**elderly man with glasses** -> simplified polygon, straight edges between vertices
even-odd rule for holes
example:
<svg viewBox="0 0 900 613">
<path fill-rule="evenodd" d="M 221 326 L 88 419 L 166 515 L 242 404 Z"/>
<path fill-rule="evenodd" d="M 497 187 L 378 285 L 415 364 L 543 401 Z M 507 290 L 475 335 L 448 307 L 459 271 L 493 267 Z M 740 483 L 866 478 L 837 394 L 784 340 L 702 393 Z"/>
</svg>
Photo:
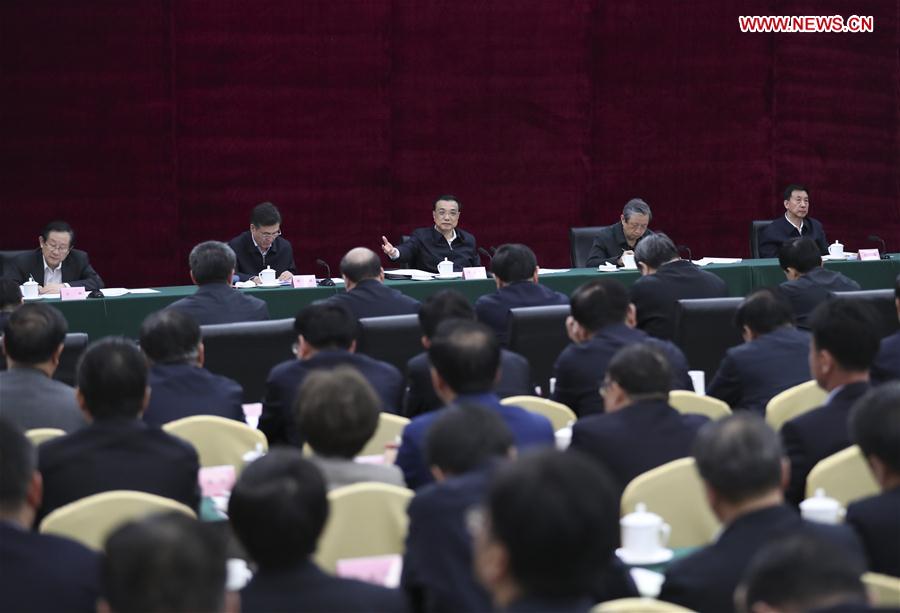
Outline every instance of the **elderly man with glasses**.
<svg viewBox="0 0 900 613">
<path fill-rule="evenodd" d="M 39 293 L 58 293 L 62 287 L 83 286 L 88 292 L 104 287 L 104 283 L 96 271 L 91 266 L 86 252 L 73 248 L 75 234 L 70 225 L 64 221 L 53 221 L 46 225 L 39 237 L 39 248 L 16 257 L 13 261 L 11 277 L 21 284 L 32 279 L 39 284 Z"/>
<path fill-rule="evenodd" d="M 622 267 L 622 254 L 633 255 L 633 251 L 639 241 L 644 237 L 654 234 L 648 228 L 652 215 L 649 205 L 643 199 L 635 198 L 628 201 L 624 207 L 619 221 L 612 225 L 602 228 L 594 239 L 585 266 L 593 267 L 606 263 L 612 263 Z"/>
</svg>

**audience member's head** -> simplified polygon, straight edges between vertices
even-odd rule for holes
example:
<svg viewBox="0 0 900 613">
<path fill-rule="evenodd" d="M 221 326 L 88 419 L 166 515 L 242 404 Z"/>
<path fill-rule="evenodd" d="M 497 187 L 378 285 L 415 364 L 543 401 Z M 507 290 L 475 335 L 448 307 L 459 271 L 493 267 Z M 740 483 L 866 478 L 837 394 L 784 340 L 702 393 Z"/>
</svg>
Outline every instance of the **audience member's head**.
<svg viewBox="0 0 900 613">
<path fill-rule="evenodd" d="M 804 237 L 798 237 L 787 241 L 780 246 L 778 253 L 779 265 L 785 272 L 792 279 L 804 274 L 817 267 L 822 266 L 821 254 L 817 244 L 814 240 Z"/>
<path fill-rule="evenodd" d="M 147 363 L 142 353 L 132 341 L 119 337 L 107 337 L 91 344 L 80 358 L 77 369 L 77 397 L 82 409 L 88 413 L 93 420 L 99 420 L 111 418 L 137 418 L 144 409 L 149 398 L 149 389 L 147 385 Z"/>
<path fill-rule="evenodd" d="M 644 237 L 635 247 L 634 252 L 635 260 L 641 270 L 641 274 L 651 274 L 657 270 L 664 264 L 680 258 L 677 248 L 672 240 L 664 233 L 658 233 Z"/>
<path fill-rule="evenodd" d="M 877 480 L 884 490 L 900 485 L 900 382 L 895 381 L 883 384 L 871 390 L 856 402 L 852 410 L 849 423 L 851 438 L 861 449 L 863 454 L 867 459 Z"/>
<path fill-rule="evenodd" d="M 269 227 L 281 224 L 282 220 L 280 213 L 276 206 L 270 202 L 264 202 L 257 205 L 252 209 L 250 223 L 257 228 Z"/>
<path fill-rule="evenodd" d="M 480 322 L 461 320 L 447 320 L 439 325 L 435 334 L 432 338 L 428 353 L 432 368 L 438 377 L 432 376 L 435 390 L 442 399 L 448 402 L 459 395 L 485 393 L 492 389 L 499 369 L 501 352 L 499 344 L 492 330 Z"/>
<path fill-rule="evenodd" d="M 854 379 L 867 379 L 869 370 L 879 350 L 880 338 L 878 331 L 879 315 L 872 305 L 865 301 L 841 298 L 829 300 L 819 305 L 812 313 L 808 321 L 812 336 L 810 356 L 810 372 L 820 386 L 829 391 Z"/>
<path fill-rule="evenodd" d="M 505 285 L 521 281 L 534 280 L 538 268 L 535 254 L 530 248 L 522 244 L 511 243 L 501 245 L 496 251 L 491 261 L 491 270 L 497 280 Z"/>
<path fill-rule="evenodd" d="M 794 319 L 790 303 L 779 291 L 768 288 L 763 288 L 751 292 L 738 307 L 734 319 L 736 326 L 740 329 L 745 340 L 751 340 L 787 325 L 793 325 Z"/>
<path fill-rule="evenodd" d="M 103 589 L 108 610 L 114 613 L 219 613 L 225 609 L 226 559 L 225 539 L 203 523 L 179 513 L 169 513 L 127 523 L 117 529 L 107 538 L 101 570 Z"/>
<path fill-rule="evenodd" d="M 301 385 L 293 407 L 300 430 L 315 453 L 324 456 L 351 459 L 359 453 L 374 433 L 378 425 L 381 406 L 379 397 L 365 378 L 354 368 L 347 366 L 329 370 L 315 370 L 306 377 Z"/>
<path fill-rule="evenodd" d="M 41 504 L 41 481 L 36 469 L 36 453 L 31 443 L 22 431 L 6 419 L 0 417 L 0 520 L 10 521 L 27 529 L 31 528 L 35 509 Z"/>
<path fill-rule="evenodd" d="M 608 366 L 601 391 L 606 411 L 615 411 L 642 400 L 666 400 L 671 387 L 672 371 L 667 358 L 655 347 L 646 343 L 636 343 L 624 347 L 616 352 Z"/>
<path fill-rule="evenodd" d="M 475 320 L 475 312 L 469 301 L 458 290 L 440 290 L 423 300 L 418 315 L 420 326 L 426 339 L 433 337 L 439 324 L 448 319 L 460 319 Z"/>
<path fill-rule="evenodd" d="M 236 263 L 236 257 L 234 251 L 225 243 L 217 241 L 205 241 L 195 246 L 191 251 L 189 257 L 189 264 L 192 278 L 197 285 L 203 285 L 211 283 L 231 283 Z"/>
<path fill-rule="evenodd" d="M 619 538 L 619 508 L 615 484 L 601 466 L 577 453 L 542 451 L 527 455 L 500 468 L 489 490 L 480 522 L 473 521 L 476 574 L 501 609 L 522 598 L 564 599 L 585 597 L 610 560 Z"/>
<path fill-rule="evenodd" d="M 300 563 L 308 558 L 315 550 L 329 512 L 324 478 L 315 465 L 303 458 L 299 449 L 274 448 L 266 455 L 248 465 L 240 475 L 229 500 L 229 519 L 238 538 L 250 556 L 263 570 L 284 569 Z"/>
<path fill-rule="evenodd" d="M 4 327 L 3 344 L 10 367 L 30 367 L 45 366 L 54 371 L 58 362 L 68 328 L 66 320 L 58 310 L 40 303 L 23 305 L 11 313 Z"/>
<path fill-rule="evenodd" d="M 842 606 L 855 610 L 866 603 L 866 592 L 860 577 L 866 570 L 857 558 L 831 542 L 813 534 L 801 532 L 770 542 L 756 554 L 746 570 L 735 594 L 737 610 L 747 613 L 802 613 L 815 609 L 842 610 Z"/>
<path fill-rule="evenodd" d="M 380 258 L 374 251 L 364 247 L 356 247 L 347 252 L 341 260 L 340 265 L 340 270 L 348 289 L 350 289 L 361 281 L 369 279 L 374 279 L 383 280 L 383 271 Z"/>
<path fill-rule="evenodd" d="M 427 462 L 438 481 L 451 476 L 460 475 L 481 468 L 495 459 L 509 457 L 514 447 L 514 440 L 508 427 L 498 414 L 482 406 L 470 403 L 463 403 L 458 406 L 452 407 L 435 420 L 428 431 L 425 445 Z"/>
<path fill-rule="evenodd" d="M 629 296 L 625 287 L 617 280 L 610 278 L 601 278 L 586 283 L 577 288 L 571 297 L 571 317 L 584 331 L 583 336 L 591 336 L 599 330 L 607 325 L 624 323 L 629 310 Z"/>
<path fill-rule="evenodd" d="M 140 346 L 148 359 L 157 364 L 196 363 L 201 360 L 202 347 L 200 327 L 191 316 L 179 310 L 173 309 L 165 309 L 151 314 L 142 323 L 139 334 Z"/>
<path fill-rule="evenodd" d="M 354 316 L 345 306 L 327 302 L 317 302 L 303 308 L 297 315 L 294 324 L 294 331 L 301 337 L 300 344 L 301 357 L 306 358 L 318 351 L 327 350 L 350 350 L 354 348 L 358 332 L 358 323 Z"/>
<path fill-rule="evenodd" d="M 0 277 L 0 312 L 10 312 L 20 306 L 24 300 L 19 284 L 13 279 L 4 277 Z"/>
</svg>

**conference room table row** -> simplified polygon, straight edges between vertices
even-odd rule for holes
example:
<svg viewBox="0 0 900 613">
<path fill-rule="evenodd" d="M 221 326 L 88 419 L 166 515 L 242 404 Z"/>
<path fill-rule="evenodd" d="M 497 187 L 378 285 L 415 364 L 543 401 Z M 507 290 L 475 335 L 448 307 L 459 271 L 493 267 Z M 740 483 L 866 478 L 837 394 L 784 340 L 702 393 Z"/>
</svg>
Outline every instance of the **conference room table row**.
<svg viewBox="0 0 900 613">
<path fill-rule="evenodd" d="M 58 308 L 67 319 L 70 332 L 85 332 L 92 340 L 111 335 L 138 336 L 139 327 L 146 316 L 196 291 L 196 286 L 157 287 L 155 292 L 72 301 L 45 299 L 46 303 Z M 725 280 L 731 297 L 744 296 L 756 288 L 777 285 L 786 279 L 776 259 L 750 259 L 728 264 L 709 264 L 703 268 Z M 256 288 L 241 290 L 266 301 L 272 319 L 293 317 L 302 307 L 345 290 L 341 283 L 334 287 L 294 288 L 290 287 Z M 890 259 L 877 261 L 830 261 L 825 263 L 826 268 L 838 271 L 857 281 L 863 290 L 892 288 L 900 271 L 900 254 L 892 254 Z M 386 284 L 420 301 L 442 289 L 456 289 L 473 302 L 480 296 L 495 291 L 495 280 L 434 279 L 425 281 L 411 280 L 387 280 Z M 541 284 L 568 295 L 585 282 L 602 277 L 613 277 L 628 287 L 640 277 L 638 271 L 621 269 L 613 272 L 600 272 L 594 268 L 577 268 L 540 275 Z"/>
</svg>

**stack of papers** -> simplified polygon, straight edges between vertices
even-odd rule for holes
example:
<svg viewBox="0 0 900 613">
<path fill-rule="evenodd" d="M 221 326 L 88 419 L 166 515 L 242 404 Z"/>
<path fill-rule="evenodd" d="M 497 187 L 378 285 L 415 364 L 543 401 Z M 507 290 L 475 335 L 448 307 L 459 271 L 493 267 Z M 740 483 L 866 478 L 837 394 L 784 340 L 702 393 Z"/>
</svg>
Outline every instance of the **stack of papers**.
<svg viewBox="0 0 900 613">
<path fill-rule="evenodd" d="M 742 258 L 732 258 L 710 257 L 705 257 L 698 260 L 694 260 L 693 263 L 698 266 L 705 266 L 709 264 L 730 264 L 742 262 Z"/>
</svg>

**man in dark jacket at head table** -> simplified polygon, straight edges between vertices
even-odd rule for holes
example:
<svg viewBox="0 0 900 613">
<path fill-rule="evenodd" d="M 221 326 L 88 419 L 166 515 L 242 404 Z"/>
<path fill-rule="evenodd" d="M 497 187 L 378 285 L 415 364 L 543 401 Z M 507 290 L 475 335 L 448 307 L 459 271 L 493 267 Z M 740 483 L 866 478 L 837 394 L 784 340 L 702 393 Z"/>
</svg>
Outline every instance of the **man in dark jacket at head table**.
<svg viewBox="0 0 900 613">
<path fill-rule="evenodd" d="M 32 279 L 40 285 L 39 290 L 40 294 L 51 293 L 58 293 L 62 287 L 84 287 L 87 292 L 104 287 L 104 283 L 96 271 L 91 266 L 86 252 L 73 248 L 75 232 L 67 222 L 58 220 L 47 224 L 39 237 L 39 248 L 27 253 L 21 254 L 14 259 L 11 267 L 13 279 L 20 285 Z"/>
<path fill-rule="evenodd" d="M 251 280 L 260 285 L 259 272 L 268 267 L 274 269 L 278 280 L 289 280 L 296 271 L 291 243 L 283 238 L 280 226 L 282 220 L 280 213 L 275 205 L 269 202 L 264 202 L 253 208 L 249 229 L 229 241 L 229 245 L 236 254 L 235 272 L 241 281 Z"/>
</svg>

